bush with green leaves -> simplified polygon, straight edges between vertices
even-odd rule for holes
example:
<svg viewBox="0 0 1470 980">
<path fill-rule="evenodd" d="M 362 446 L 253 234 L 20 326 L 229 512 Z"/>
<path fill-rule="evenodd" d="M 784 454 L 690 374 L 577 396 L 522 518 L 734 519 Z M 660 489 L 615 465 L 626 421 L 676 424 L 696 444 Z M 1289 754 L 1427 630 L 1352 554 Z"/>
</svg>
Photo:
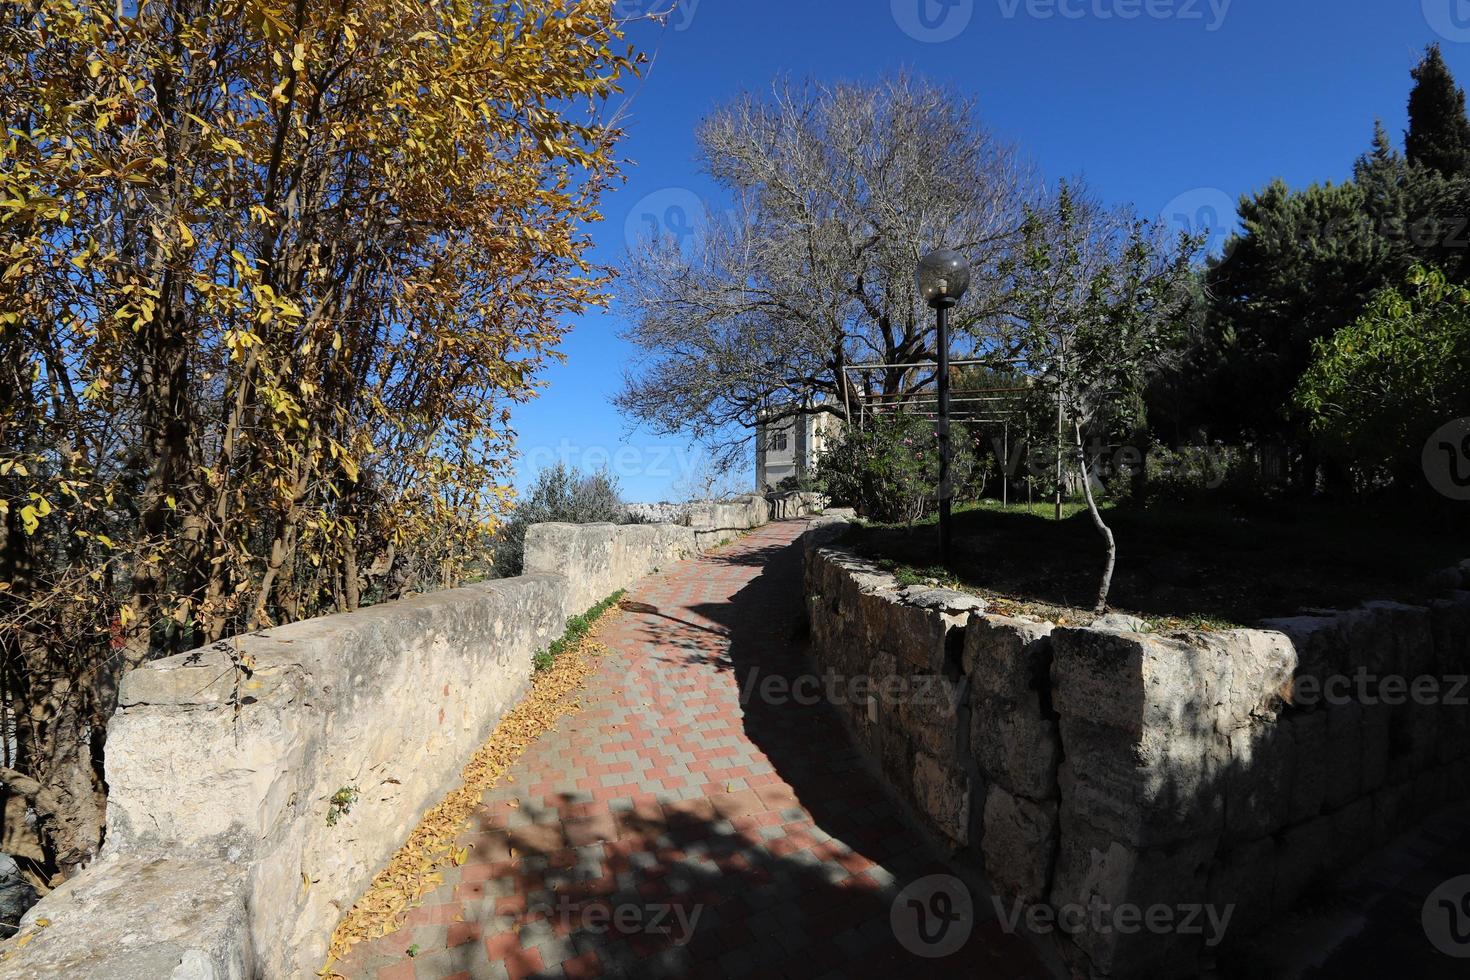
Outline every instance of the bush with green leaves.
<svg viewBox="0 0 1470 980">
<path fill-rule="evenodd" d="M 860 516 L 885 523 L 915 522 L 936 506 L 938 491 L 939 449 L 935 421 L 918 416 L 900 413 L 872 418 L 862 427 L 853 426 L 817 460 L 817 479 L 834 507 L 853 506 Z M 952 481 L 955 501 L 975 498 L 983 491 L 985 477 L 995 461 L 987 454 L 982 461 L 966 426 L 952 423 Z"/>
<path fill-rule="evenodd" d="M 1295 402 L 1309 414 L 1311 431 L 1325 449 L 1356 468 L 1382 467 L 1411 482 L 1418 471 L 1420 450 L 1431 433 L 1450 420 L 1470 415 L 1470 289 L 1450 281 L 1437 269 L 1416 268 L 1409 273 L 1407 290 L 1386 289 L 1378 293 L 1360 318 L 1314 347 L 1314 360 L 1296 389 Z"/>
<path fill-rule="evenodd" d="M 1243 502 L 1277 493 L 1280 488 L 1263 474 L 1255 449 L 1216 443 L 1209 445 L 1186 445 L 1174 449 L 1164 446 L 1154 447 L 1145 459 L 1142 498 L 1146 504 L 1185 504 L 1209 498 Z"/>
<path fill-rule="evenodd" d="M 627 509 L 620 496 L 620 489 L 615 478 L 605 471 L 584 473 L 560 462 L 538 474 L 535 484 L 504 520 L 496 531 L 494 551 L 494 574 L 499 577 L 519 576 L 523 568 L 524 538 L 531 525 L 542 523 L 564 523 L 579 524 L 628 522 Z"/>
</svg>

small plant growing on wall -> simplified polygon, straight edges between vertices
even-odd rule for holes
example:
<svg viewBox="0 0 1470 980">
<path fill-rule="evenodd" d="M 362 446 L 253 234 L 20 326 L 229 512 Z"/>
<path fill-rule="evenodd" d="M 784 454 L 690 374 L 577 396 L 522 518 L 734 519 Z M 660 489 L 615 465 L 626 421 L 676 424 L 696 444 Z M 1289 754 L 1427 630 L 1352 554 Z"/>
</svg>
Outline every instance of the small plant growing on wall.
<svg viewBox="0 0 1470 980">
<path fill-rule="evenodd" d="M 533 667 L 536 674 L 550 669 L 557 657 L 567 650 L 573 648 L 584 639 L 598 619 L 610 608 L 623 598 L 625 592 L 620 590 L 602 601 L 583 614 L 569 617 L 564 635 L 552 642 L 548 649 L 539 651 L 533 656 Z"/>
<path fill-rule="evenodd" d="M 341 817 L 347 815 L 359 798 L 359 790 L 355 785 L 341 788 L 333 794 L 329 801 L 329 806 L 326 821 L 328 826 L 335 826 Z"/>
</svg>

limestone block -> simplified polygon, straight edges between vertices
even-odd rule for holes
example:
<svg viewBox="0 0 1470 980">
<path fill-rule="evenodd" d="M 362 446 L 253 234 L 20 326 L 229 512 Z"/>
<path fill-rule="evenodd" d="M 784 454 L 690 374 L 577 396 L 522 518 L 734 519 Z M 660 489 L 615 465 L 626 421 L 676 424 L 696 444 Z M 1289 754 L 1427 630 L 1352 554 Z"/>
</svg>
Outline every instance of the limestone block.
<svg viewBox="0 0 1470 980">
<path fill-rule="evenodd" d="M 1295 766 L 1295 743 L 1288 725 L 1275 722 L 1262 722 L 1257 725 L 1232 732 L 1230 738 L 1230 763 L 1226 780 L 1225 837 L 1230 842 L 1255 841 L 1284 827 L 1291 818 L 1291 800 Z"/>
<path fill-rule="evenodd" d="M 1329 810 L 1339 809 L 1361 794 L 1363 761 L 1363 711 L 1361 706 L 1354 702 L 1329 706 L 1325 712 L 1327 720 L 1326 735 L 1326 784 L 1324 790 L 1324 806 Z"/>
<path fill-rule="evenodd" d="M 566 575 L 573 584 L 570 590 L 569 601 L 575 608 L 588 608 L 615 590 L 607 587 L 616 579 L 614 544 L 619 528 L 611 524 L 576 525 L 561 523 L 535 524 L 527 530 L 524 543 L 523 566 L 525 572 Z"/>
<path fill-rule="evenodd" d="M 1390 754 L 1391 725 L 1395 709 L 1383 704 L 1370 704 L 1362 707 L 1362 745 L 1361 790 L 1364 794 L 1369 794 L 1381 787 L 1387 779 Z"/>
<path fill-rule="evenodd" d="M 1230 933 L 1240 934 L 1254 932 L 1272 921 L 1276 872 L 1276 843 L 1273 837 L 1268 836 L 1257 840 L 1239 842 L 1220 852 L 1210 869 L 1207 901 L 1223 914 L 1224 909 L 1231 907 Z"/>
<path fill-rule="evenodd" d="M 814 519 L 809 529 L 803 535 L 803 547 L 809 561 L 814 552 L 827 547 L 844 537 L 854 527 L 852 522 L 836 516 L 824 516 Z"/>
<path fill-rule="evenodd" d="M 1416 775 L 1435 765 L 1438 751 L 1439 724 L 1442 714 L 1437 704 L 1418 704 L 1411 699 L 1400 710 L 1407 724 L 1405 729 L 1407 736 L 1406 753 L 1391 761 L 1391 765 L 1406 765 L 1409 771 Z"/>
<path fill-rule="evenodd" d="M 957 754 L 961 685 L 940 674 L 915 674 L 908 677 L 908 691 L 899 701 L 898 721 L 915 745 L 946 767 L 962 767 L 965 761 Z"/>
<path fill-rule="evenodd" d="M 1144 620 L 1138 617 L 1119 613 L 1109 613 L 1094 620 L 1090 625 L 1092 629 L 1113 631 L 1129 633 L 1147 633 L 1152 632 L 1150 625 Z"/>
<path fill-rule="evenodd" d="M 1366 603 L 1361 609 L 1346 614 L 1352 666 L 1366 665 L 1370 671 L 1380 676 L 1395 674 L 1410 679 L 1430 672 L 1433 667 L 1434 645 L 1429 608 L 1395 602 L 1378 601 Z"/>
<path fill-rule="evenodd" d="M 1048 638 L 1054 628 L 1051 624 L 1035 624 L 996 615 L 974 615 L 967 624 L 963 657 L 963 670 L 971 678 L 977 702 L 983 698 L 1006 704 L 1035 704 L 1039 715 L 1042 697 L 1049 700 L 1050 672 L 1052 653 Z"/>
<path fill-rule="evenodd" d="M 632 525 L 547 523 L 534 525 L 527 530 L 524 547 L 523 563 L 526 574 L 552 574 L 566 577 L 569 587 L 568 603 L 575 612 L 583 611 L 620 589 L 655 570 L 695 556 L 701 550 L 695 529 L 671 525 Z"/>
<path fill-rule="evenodd" d="M 1326 797 L 1328 768 L 1327 713 L 1323 711 L 1313 711 L 1286 715 L 1286 723 L 1291 731 L 1294 747 L 1293 777 L 1290 798 L 1290 823 L 1301 824 L 1320 815 Z"/>
<path fill-rule="evenodd" d="M 1332 849 L 1333 820 L 1329 817 L 1318 817 L 1287 829 L 1278 837 L 1274 901 L 1277 912 L 1290 912 L 1295 910 L 1295 903 L 1309 887 L 1319 880 L 1328 868 Z"/>
<path fill-rule="evenodd" d="M 961 621 L 961 617 L 948 615 L 941 610 L 909 604 L 899 595 L 879 593 L 884 605 L 873 614 L 881 623 L 882 643 L 916 670 L 937 673 L 943 670 L 947 650 L 946 643 L 950 630 Z"/>
<path fill-rule="evenodd" d="M 230 862 L 113 856 L 94 864 L 87 873 L 64 884 L 22 920 L 22 932 L 34 935 L 24 946 L 13 946 L 0 971 L 6 977 L 63 977 L 73 980 L 251 980 L 259 973 L 252 947 L 245 867 Z M 49 926 L 36 928 L 37 918 L 49 919 Z"/>
<path fill-rule="evenodd" d="M 1450 596 L 1429 603 L 1434 656 L 1433 669 L 1436 675 L 1441 678 L 1470 673 L 1470 592 L 1459 591 Z"/>
<path fill-rule="evenodd" d="M 1409 783 L 1392 783 L 1377 791 L 1373 797 L 1373 841 L 1375 845 L 1381 845 L 1399 834 L 1409 821 L 1411 813 L 1413 786 Z"/>
<path fill-rule="evenodd" d="M 1067 814 L 1065 803 L 1061 815 L 1060 846 L 1051 897 L 1052 906 L 1060 910 L 1069 907 L 1115 909 L 1125 904 L 1143 909 L 1162 904 L 1172 909 L 1204 903 L 1208 894 L 1209 872 L 1217 846 L 1216 837 L 1181 841 L 1165 846 L 1137 848 Z M 1071 938 L 1087 957 L 1095 974 L 1105 976 L 1185 977 L 1198 975 L 1198 959 L 1204 937 L 1199 935 L 1156 935 L 1144 929 L 1129 935 L 1110 928 L 1105 930 L 1085 929 Z"/>
<path fill-rule="evenodd" d="M 885 780 L 902 798 L 911 803 L 915 802 L 915 778 L 913 754 L 909 738 L 901 731 L 885 725 L 882 736 L 882 754 L 879 762 Z"/>
<path fill-rule="evenodd" d="M 1215 633 L 1179 633 L 1163 636 L 1082 629 L 1062 628 L 1051 633 L 1054 654 L 1052 669 L 1053 700 L 1056 711 L 1102 724 L 1134 731 L 1149 728 L 1185 733 L 1212 730 L 1220 734 L 1278 715 L 1284 687 L 1295 669 L 1297 656 L 1288 637 L 1275 631 L 1243 630 Z"/>
<path fill-rule="evenodd" d="M 1059 821 L 1057 803 L 1053 801 L 1039 803 L 1015 796 L 998 786 L 991 786 L 986 796 L 982 844 L 987 876 L 1002 895 L 1028 903 L 1044 902 L 1048 896 L 1058 840 Z"/>
<path fill-rule="evenodd" d="M 1138 735 L 1063 715 L 1059 726 L 1066 755 L 1058 771 L 1062 808 L 1119 840 L 1135 846 L 1150 846 L 1219 834 L 1223 825 L 1225 756 L 1214 739 L 1207 743 L 1151 728 Z"/>
<path fill-rule="evenodd" d="M 1235 630 L 1221 633 L 1191 634 L 1192 640 L 1226 664 L 1229 694 L 1220 723 L 1224 729 L 1235 730 L 1250 727 L 1263 721 L 1274 722 L 1286 706 L 1286 700 L 1298 663 L 1298 655 L 1289 637 L 1275 631 L 1251 630 Z"/>
<path fill-rule="evenodd" d="M 911 586 L 901 589 L 901 598 L 904 603 L 918 608 L 927 609 L 951 616 L 960 616 L 962 625 L 972 614 L 983 613 L 987 607 L 985 600 L 972 594 L 949 589 L 918 586 Z"/>
<path fill-rule="evenodd" d="M 946 838 L 959 846 L 968 842 L 969 815 L 969 783 L 963 771 L 942 765 L 938 760 L 924 752 L 916 752 L 914 760 L 914 794 L 919 809 Z"/>
<path fill-rule="evenodd" d="M 1306 690 L 1312 692 L 1314 703 L 1327 679 L 1341 672 L 1346 660 L 1346 640 L 1342 622 L 1336 613 L 1328 615 L 1309 615 L 1267 620 L 1262 623 L 1263 628 L 1277 631 L 1288 637 L 1292 644 L 1297 660 L 1294 680 Z M 1288 692 L 1288 701 L 1293 699 Z"/>
<path fill-rule="evenodd" d="M 892 696 L 892 690 L 884 682 L 895 675 L 897 659 L 890 654 L 879 652 L 869 659 L 867 670 L 868 689 L 862 703 L 849 705 L 850 714 L 859 719 L 857 730 L 865 734 L 868 748 L 874 758 L 882 758 L 882 732 L 892 724 L 892 719 L 899 709 L 899 705 Z"/>
<path fill-rule="evenodd" d="M 1327 860 L 1328 868 L 1335 872 L 1343 871 L 1355 864 L 1368 853 L 1372 845 L 1374 814 L 1373 800 L 1369 797 L 1364 797 L 1352 802 L 1328 816 L 1331 827 Z"/>
<path fill-rule="evenodd" d="M 1055 799 L 1057 795 L 1057 769 L 1063 752 L 1050 694 L 1050 624 L 1034 624 L 997 616 L 972 616 L 965 633 L 964 669 L 972 684 L 971 750 L 984 776 L 1031 800 Z"/>
<path fill-rule="evenodd" d="M 1412 803 L 1413 813 L 1426 816 L 1441 807 L 1447 801 L 1448 779 L 1448 770 L 1444 768 L 1432 768 L 1419 773 L 1413 782 Z"/>
<path fill-rule="evenodd" d="M 1059 714 L 1126 731 L 1186 731 L 1210 726 L 1215 705 L 1225 701 L 1226 691 L 1221 675 L 1222 665 L 1200 655 L 1199 650 L 1180 639 L 1060 627 L 1051 633 L 1053 650 L 1052 677 L 1053 704 Z"/>
<path fill-rule="evenodd" d="M 972 702 L 970 734 L 972 753 L 982 773 L 989 779 L 1013 792 L 1035 800 L 1057 799 L 1058 794 L 1058 768 L 1063 757 L 1058 723 L 1021 708 L 999 710 Z"/>
</svg>

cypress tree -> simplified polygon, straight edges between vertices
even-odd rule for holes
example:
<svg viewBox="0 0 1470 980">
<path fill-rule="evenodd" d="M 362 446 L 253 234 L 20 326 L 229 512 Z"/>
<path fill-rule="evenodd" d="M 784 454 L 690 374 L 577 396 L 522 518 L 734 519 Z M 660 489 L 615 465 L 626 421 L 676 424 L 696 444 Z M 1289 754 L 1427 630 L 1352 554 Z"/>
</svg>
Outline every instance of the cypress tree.
<svg viewBox="0 0 1470 980">
<path fill-rule="evenodd" d="M 1409 126 L 1405 146 L 1410 163 L 1420 164 L 1445 176 L 1453 176 L 1470 173 L 1470 121 L 1467 117 L 1465 92 L 1456 85 L 1437 44 L 1429 47 L 1423 60 L 1411 73 L 1416 83 L 1409 97 Z"/>
</svg>

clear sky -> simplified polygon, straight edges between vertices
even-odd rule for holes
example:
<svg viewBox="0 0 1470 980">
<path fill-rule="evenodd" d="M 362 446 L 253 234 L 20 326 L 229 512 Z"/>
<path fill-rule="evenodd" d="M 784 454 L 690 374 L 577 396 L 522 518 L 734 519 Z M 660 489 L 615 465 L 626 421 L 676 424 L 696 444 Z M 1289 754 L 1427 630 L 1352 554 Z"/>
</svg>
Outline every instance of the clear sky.
<svg viewBox="0 0 1470 980">
<path fill-rule="evenodd" d="M 618 263 L 630 230 L 648 229 L 648 215 L 677 215 L 703 199 L 720 200 L 694 163 L 693 129 L 711 107 L 783 73 L 826 80 L 869 79 L 905 67 L 960 86 L 978 97 L 984 123 L 1023 150 L 1047 178 L 1083 176 L 1102 198 L 1205 231 L 1215 213 L 1231 220 L 1234 200 L 1279 176 L 1293 186 L 1350 178 L 1352 162 L 1369 147 L 1376 116 L 1401 143 L 1410 75 L 1428 42 L 1439 41 L 1460 84 L 1470 83 L 1470 0 L 676 0 L 617 0 L 622 15 L 676 7 L 664 28 L 640 23 L 629 36 L 654 59 L 642 79 L 631 81 L 627 139 L 618 148 L 627 161 L 627 182 L 604 201 L 605 222 L 594 229 L 597 262 Z M 702 478 L 699 447 L 632 427 L 609 403 L 635 353 L 617 337 L 622 321 L 615 310 L 577 320 L 564 345 L 568 363 L 549 369 L 542 397 L 515 412 L 519 440 L 518 485 L 558 458 L 585 469 L 610 468 L 630 501 L 677 499 Z M 741 482 L 754 485 L 753 462 Z"/>
</svg>

